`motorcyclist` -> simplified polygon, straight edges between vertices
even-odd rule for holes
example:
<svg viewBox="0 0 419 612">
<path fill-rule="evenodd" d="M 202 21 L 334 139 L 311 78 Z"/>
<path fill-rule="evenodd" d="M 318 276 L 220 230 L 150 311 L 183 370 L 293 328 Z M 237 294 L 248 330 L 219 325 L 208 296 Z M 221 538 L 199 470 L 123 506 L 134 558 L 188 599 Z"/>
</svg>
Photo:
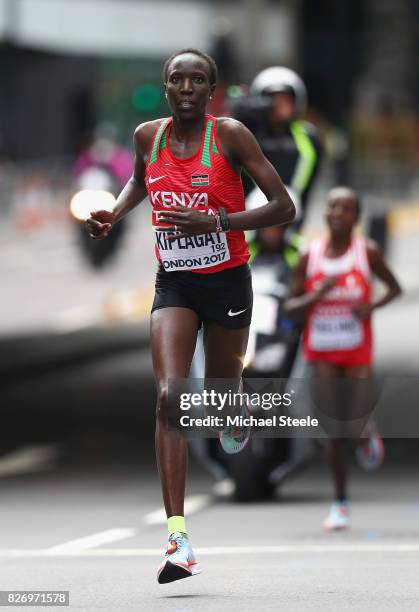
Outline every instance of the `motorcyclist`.
<svg viewBox="0 0 419 612">
<path fill-rule="evenodd" d="M 318 132 L 314 125 L 302 120 L 307 104 L 307 95 L 306 88 L 301 78 L 293 71 L 285 67 L 275 66 L 262 70 L 253 80 L 248 94 L 233 99 L 231 105 L 234 116 L 245 124 L 255 135 L 264 154 L 279 173 L 299 210 L 298 218 L 293 227 L 300 227 L 304 219 L 308 203 L 309 194 L 317 172 L 321 156 L 321 145 Z M 246 195 L 250 193 L 254 187 L 251 178 L 244 176 L 243 181 Z M 251 199 L 260 199 L 257 192 L 251 195 Z"/>
<path fill-rule="evenodd" d="M 252 131 L 265 155 L 279 173 L 297 208 L 298 220 L 286 228 L 282 227 L 273 227 L 246 233 L 251 258 L 249 262 L 254 270 L 254 292 L 257 293 L 257 269 L 265 267 L 275 274 L 268 275 L 274 291 L 278 282 L 286 286 L 290 280 L 293 268 L 298 263 L 303 238 L 297 233 L 304 219 L 310 191 L 319 166 L 321 147 L 317 129 L 301 119 L 306 109 L 307 97 L 305 85 L 296 73 L 284 67 L 272 67 L 264 70 L 256 76 L 247 95 L 231 98 L 231 113 Z M 269 443 L 261 453 L 261 440 L 257 440 L 259 457 L 254 456 L 253 441 L 245 451 L 226 464 L 226 457 L 219 454 L 212 441 L 191 440 L 191 445 L 195 453 L 217 479 L 230 478 L 234 481 L 237 500 L 257 499 L 272 493 L 274 487 L 267 481 L 276 464 L 280 473 L 278 482 L 308 455 L 306 440 L 295 440 L 291 446 L 284 438 L 279 444 Z M 293 366 L 298 345 L 298 330 L 293 322 L 283 315 L 282 308 L 278 308 L 277 332 L 290 339 L 279 368 L 274 372 L 263 371 L 264 375 L 288 377 Z M 263 205 L 266 199 L 249 176 L 242 173 L 242 179 L 245 192 L 247 209 Z M 192 368 L 192 376 L 203 377 L 203 351 L 201 342 L 197 348 Z M 252 376 L 256 376 L 253 361 L 247 372 Z M 257 472 L 258 476 L 252 477 Z"/>
<path fill-rule="evenodd" d="M 256 137 L 266 157 L 278 171 L 297 208 L 297 219 L 287 228 L 273 227 L 246 234 L 251 255 L 250 263 L 254 274 L 254 289 L 257 293 L 257 269 L 265 267 L 275 271 L 271 289 L 275 292 L 275 282 L 285 286 L 289 284 L 293 269 L 299 260 L 300 251 L 304 249 L 303 239 L 298 231 L 304 222 L 309 201 L 310 192 L 319 168 L 322 151 L 319 135 L 315 126 L 302 120 L 307 104 L 306 88 L 301 78 L 293 71 L 283 67 L 276 66 L 264 70 L 257 75 L 251 85 L 248 95 L 235 98 L 232 108 L 235 117 L 247 125 Z M 246 451 L 229 462 L 228 470 L 235 484 L 235 498 L 241 500 L 260 499 L 271 494 L 276 484 L 280 484 L 292 471 L 302 465 L 313 453 L 313 443 L 307 439 L 273 439 L 253 442 Z M 286 377 L 295 376 L 304 369 L 301 359 L 297 357 L 299 328 L 284 314 L 281 305 L 277 315 L 277 331 L 287 342 L 287 347 L 279 367 L 275 372 L 268 370 L 258 373 L 254 371 L 254 361 L 248 372 L 250 376 L 265 376 Z M 264 204 L 264 196 L 254 185 L 251 177 L 243 176 L 247 209 Z M 257 315 L 257 302 L 253 312 Z M 262 310 L 261 316 L 265 317 L 267 313 Z M 246 474 L 246 478 L 241 477 L 242 472 Z"/>
<path fill-rule="evenodd" d="M 287 228 L 278 243 L 278 253 L 279 261 L 286 256 L 286 260 L 279 266 L 279 274 L 291 269 L 298 259 L 298 250 L 302 245 L 302 240 L 298 232 L 305 220 L 311 189 L 318 171 L 322 153 L 322 148 L 317 128 L 302 119 L 307 107 L 307 92 L 303 80 L 293 71 L 286 67 L 274 66 L 262 70 L 253 80 L 248 94 L 235 98 L 232 103 L 232 110 L 237 119 L 242 120 L 255 135 L 266 157 L 278 171 L 292 198 L 297 209 L 296 221 Z M 263 204 L 263 195 L 253 184 L 251 177 L 244 176 L 243 181 L 246 196 L 246 208 L 252 208 Z M 260 239 L 263 235 L 259 231 L 247 234 L 248 243 L 251 256 L 250 263 L 254 265 L 260 256 L 263 246 Z M 293 372 L 301 370 L 302 360 L 297 358 Z"/>
</svg>

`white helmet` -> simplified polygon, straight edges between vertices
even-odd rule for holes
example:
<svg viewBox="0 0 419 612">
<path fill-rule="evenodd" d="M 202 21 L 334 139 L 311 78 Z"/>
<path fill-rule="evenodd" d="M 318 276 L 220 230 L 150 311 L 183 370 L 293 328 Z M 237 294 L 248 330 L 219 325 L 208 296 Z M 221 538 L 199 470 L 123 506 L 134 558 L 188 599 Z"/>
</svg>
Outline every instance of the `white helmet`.
<svg viewBox="0 0 419 612">
<path fill-rule="evenodd" d="M 307 91 L 304 83 L 300 77 L 292 70 L 284 67 L 275 66 L 264 69 L 256 76 L 251 85 L 250 92 L 255 95 L 285 92 L 289 92 L 293 93 L 295 97 L 296 115 L 300 116 L 304 114 L 307 102 Z"/>
</svg>

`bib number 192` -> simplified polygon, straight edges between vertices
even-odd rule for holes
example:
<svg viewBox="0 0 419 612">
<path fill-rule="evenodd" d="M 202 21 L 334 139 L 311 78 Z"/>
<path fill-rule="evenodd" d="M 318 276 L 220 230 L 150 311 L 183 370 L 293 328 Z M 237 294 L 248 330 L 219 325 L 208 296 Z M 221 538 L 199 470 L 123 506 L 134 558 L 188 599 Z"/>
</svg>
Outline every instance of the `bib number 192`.
<svg viewBox="0 0 419 612">
<path fill-rule="evenodd" d="M 211 246 L 212 251 L 215 252 L 225 251 L 226 246 L 225 243 L 220 243 Z"/>
</svg>

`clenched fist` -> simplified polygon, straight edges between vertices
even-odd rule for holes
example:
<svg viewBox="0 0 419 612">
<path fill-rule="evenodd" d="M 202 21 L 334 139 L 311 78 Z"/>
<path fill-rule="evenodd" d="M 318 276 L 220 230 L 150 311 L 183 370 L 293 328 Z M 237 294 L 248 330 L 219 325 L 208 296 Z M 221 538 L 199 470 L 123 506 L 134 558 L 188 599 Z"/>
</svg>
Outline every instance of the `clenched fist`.
<svg viewBox="0 0 419 612">
<path fill-rule="evenodd" d="M 94 211 L 90 213 L 90 217 L 85 222 L 86 228 L 90 236 L 94 239 L 100 239 L 106 237 L 112 228 L 115 221 L 115 216 L 112 212 L 104 210 L 100 210 L 98 211 Z"/>
</svg>

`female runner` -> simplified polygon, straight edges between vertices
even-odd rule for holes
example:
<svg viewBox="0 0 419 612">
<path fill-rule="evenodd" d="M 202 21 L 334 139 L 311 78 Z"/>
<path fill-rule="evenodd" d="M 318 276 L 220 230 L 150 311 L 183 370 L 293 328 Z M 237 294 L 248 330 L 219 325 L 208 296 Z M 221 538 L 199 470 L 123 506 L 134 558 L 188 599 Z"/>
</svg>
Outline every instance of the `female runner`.
<svg viewBox="0 0 419 612">
<path fill-rule="evenodd" d="M 114 224 L 148 196 L 153 209 L 152 218 L 156 236 L 156 253 L 159 263 L 156 279 L 156 289 L 151 318 L 151 348 L 157 388 L 156 454 L 168 524 L 169 545 L 158 573 L 158 582 L 165 583 L 201 572 L 188 540 L 184 516 L 184 500 L 187 463 L 187 444 L 185 438 L 167 429 L 168 379 L 188 377 L 199 327 L 204 326 L 205 378 L 240 378 L 247 344 L 252 305 L 251 274 L 247 263 L 249 256 L 243 230 L 283 224 L 294 220 L 295 208 L 275 170 L 263 155 L 253 135 L 238 121 L 228 118 L 215 118 L 205 111 L 216 86 L 217 68 L 212 58 L 198 50 L 185 49 L 170 57 L 164 65 L 164 87 L 171 113 L 170 117 L 141 124 L 134 132 L 135 164 L 133 175 L 121 193 L 112 212 L 94 211 L 86 223 L 90 235 L 97 239 L 106 236 Z M 241 174 L 242 169 L 252 176 L 267 198 L 267 204 L 251 211 L 245 211 Z M 227 432 L 224 437 L 225 448 L 237 451 L 245 444 L 246 438 L 238 441 Z"/>
<path fill-rule="evenodd" d="M 345 187 L 336 187 L 329 192 L 326 213 L 329 235 L 313 242 L 307 255 L 303 256 L 296 268 L 285 309 L 289 316 L 305 318 L 303 341 L 306 360 L 313 365 L 313 373 L 316 378 L 332 378 L 363 379 L 371 377 L 372 346 L 371 314 L 376 309 L 387 304 L 401 293 L 399 284 L 385 262 L 377 245 L 361 236 L 353 235 L 360 213 L 359 196 L 352 190 Z M 329 440 L 327 456 L 333 477 L 335 492 L 335 500 L 323 525 L 324 530 L 342 529 L 349 526 L 350 520 L 346 487 L 345 440 L 341 437 Z M 376 431 L 371 433 L 367 441 L 357 448 L 357 458 L 363 467 L 370 470 L 375 469 L 382 463 L 384 451 L 381 438 Z M 345 415 L 346 425 L 364 411 L 361 403 L 368 394 L 365 385 L 354 383 L 346 390 L 352 399 L 358 390 L 358 398 L 350 408 L 351 413 Z M 376 301 L 372 299 L 372 278 L 375 274 L 387 287 L 386 293 Z M 327 401 L 334 392 L 338 396 L 337 386 L 320 387 Z M 335 415 L 341 409 L 336 398 Z"/>
</svg>

